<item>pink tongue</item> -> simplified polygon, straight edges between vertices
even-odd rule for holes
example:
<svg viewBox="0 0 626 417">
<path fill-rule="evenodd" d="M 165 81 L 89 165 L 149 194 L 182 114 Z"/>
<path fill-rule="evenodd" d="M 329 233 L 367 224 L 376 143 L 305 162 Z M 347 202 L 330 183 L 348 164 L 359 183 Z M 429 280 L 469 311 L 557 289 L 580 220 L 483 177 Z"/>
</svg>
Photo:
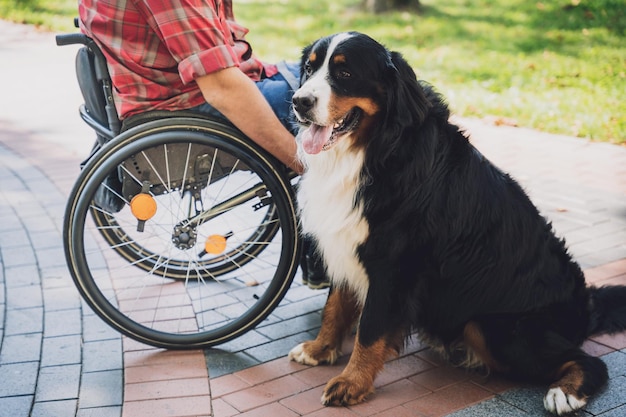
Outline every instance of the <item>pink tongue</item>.
<svg viewBox="0 0 626 417">
<path fill-rule="evenodd" d="M 322 126 L 311 124 L 309 128 L 302 133 L 302 144 L 305 151 L 309 154 L 316 154 L 320 152 L 325 144 L 331 137 L 333 126 Z"/>
</svg>

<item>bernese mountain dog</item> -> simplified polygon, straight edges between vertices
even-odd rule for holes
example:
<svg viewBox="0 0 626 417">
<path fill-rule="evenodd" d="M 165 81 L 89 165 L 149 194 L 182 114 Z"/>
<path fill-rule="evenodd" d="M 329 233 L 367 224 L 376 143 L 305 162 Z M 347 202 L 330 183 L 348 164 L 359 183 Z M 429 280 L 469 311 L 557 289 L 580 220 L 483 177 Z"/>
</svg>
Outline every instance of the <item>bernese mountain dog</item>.
<svg viewBox="0 0 626 417">
<path fill-rule="evenodd" d="M 626 287 L 588 287 L 579 265 L 571 258 L 562 239 L 556 237 L 549 222 L 539 212 L 516 181 L 485 158 L 469 141 L 463 131 L 449 121 L 449 110 L 441 97 L 428 84 L 418 81 L 414 72 L 399 53 L 392 52 L 365 34 L 350 32 L 324 37 L 303 49 L 300 87 L 293 96 L 293 106 L 300 129 L 297 140 L 305 170 L 297 188 L 302 230 L 314 238 L 332 283 L 317 339 L 299 344 L 289 354 L 290 359 L 310 366 L 337 361 L 343 337 L 358 323 L 354 349 L 343 372 L 328 382 L 321 397 L 324 405 L 349 405 L 361 402 L 374 391 L 374 380 L 387 360 L 400 352 L 408 335 L 414 333 L 456 365 L 506 373 L 551 384 L 544 400 L 545 409 L 560 416 L 582 408 L 609 378 L 603 361 L 584 352 L 580 346 L 589 335 L 626 330 Z"/>
</svg>

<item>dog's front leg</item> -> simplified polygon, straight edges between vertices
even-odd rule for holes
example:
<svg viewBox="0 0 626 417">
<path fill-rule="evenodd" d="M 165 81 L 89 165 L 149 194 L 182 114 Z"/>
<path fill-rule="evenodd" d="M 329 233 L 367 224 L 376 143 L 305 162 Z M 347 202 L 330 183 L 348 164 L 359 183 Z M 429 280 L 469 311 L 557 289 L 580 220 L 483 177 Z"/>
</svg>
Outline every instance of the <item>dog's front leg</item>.
<svg viewBox="0 0 626 417">
<path fill-rule="evenodd" d="M 323 311 L 321 328 L 315 340 L 302 343 L 291 350 L 289 354 L 289 358 L 297 362 L 309 365 L 317 365 L 321 363 L 333 364 L 341 354 L 340 351 L 342 340 L 358 317 L 360 313 L 360 309 L 356 300 L 350 291 L 342 288 L 331 288 L 327 301 Z"/>
<path fill-rule="evenodd" d="M 328 406 L 351 405 L 364 401 L 366 397 L 374 392 L 374 380 L 376 376 L 383 368 L 385 361 L 389 358 L 399 353 L 398 349 L 394 347 L 395 343 L 386 337 L 382 337 L 370 345 L 366 346 L 360 340 L 359 334 L 357 333 L 354 350 L 346 367 L 340 375 L 330 380 L 325 387 L 322 397 L 322 403 Z M 392 337 L 391 339 L 402 339 L 400 338 Z"/>
<path fill-rule="evenodd" d="M 402 347 L 404 339 L 404 333 L 401 324 L 393 319 L 394 314 L 390 312 L 396 307 L 389 305 L 385 305 L 386 294 L 381 297 L 385 290 L 379 291 L 371 287 L 360 320 L 354 348 L 348 364 L 341 374 L 328 382 L 324 390 L 321 402 L 325 405 L 352 405 L 362 402 L 369 395 L 374 392 L 374 380 L 377 374 L 382 370 L 387 359 L 398 355 Z"/>
</svg>

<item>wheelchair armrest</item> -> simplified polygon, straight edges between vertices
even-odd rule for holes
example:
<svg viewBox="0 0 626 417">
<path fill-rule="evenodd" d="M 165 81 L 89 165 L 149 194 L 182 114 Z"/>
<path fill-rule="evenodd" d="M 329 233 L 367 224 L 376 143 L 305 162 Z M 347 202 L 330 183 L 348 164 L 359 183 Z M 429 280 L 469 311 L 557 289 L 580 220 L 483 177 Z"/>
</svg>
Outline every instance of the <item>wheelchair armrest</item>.
<svg viewBox="0 0 626 417">
<path fill-rule="evenodd" d="M 81 117 L 91 128 L 95 130 L 97 134 L 105 138 L 105 143 L 112 139 L 117 135 L 113 130 L 109 129 L 93 117 L 84 104 L 79 107 L 79 113 Z M 101 142 L 100 145 L 104 145 Z"/>
</svg>

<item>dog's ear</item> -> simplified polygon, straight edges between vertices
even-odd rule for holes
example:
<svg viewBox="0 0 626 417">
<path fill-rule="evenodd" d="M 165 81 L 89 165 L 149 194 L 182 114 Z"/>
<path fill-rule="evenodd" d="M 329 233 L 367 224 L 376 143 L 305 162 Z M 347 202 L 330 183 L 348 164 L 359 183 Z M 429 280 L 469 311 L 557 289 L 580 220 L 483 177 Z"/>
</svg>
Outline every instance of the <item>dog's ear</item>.
<svg viewBox="0 0 626 417">
<path fill-rule="evenodd" d="M 388 72 L 390 72 L 391 87 L 388 92 L 387 103 L 387 116 L 388 122 L 397 124 L 400 130 L 410 125 L 418 125 L 422 123 L 432 105 L 424 93 L 423 89 L 417 81 L 416 74 L 399 52 L 390 52 Z"/>
<path fill-rule="evenodd" d="M 432 105 L 425 92 L 419 83 L 413 70 L 399 52 L 389 52 L 386 67 L 385 81 L 383 88 L 385 96 L 384 100 L 386 105 L 383 116 L 383 123 L 380 124 L 378 136 L 381 139 L 372 145 L 371 160 L 367 166 L 384 168 L 393 155 L 398 156 L 398 148 L 409 133 L 423 123 Z"/>
</svg>

